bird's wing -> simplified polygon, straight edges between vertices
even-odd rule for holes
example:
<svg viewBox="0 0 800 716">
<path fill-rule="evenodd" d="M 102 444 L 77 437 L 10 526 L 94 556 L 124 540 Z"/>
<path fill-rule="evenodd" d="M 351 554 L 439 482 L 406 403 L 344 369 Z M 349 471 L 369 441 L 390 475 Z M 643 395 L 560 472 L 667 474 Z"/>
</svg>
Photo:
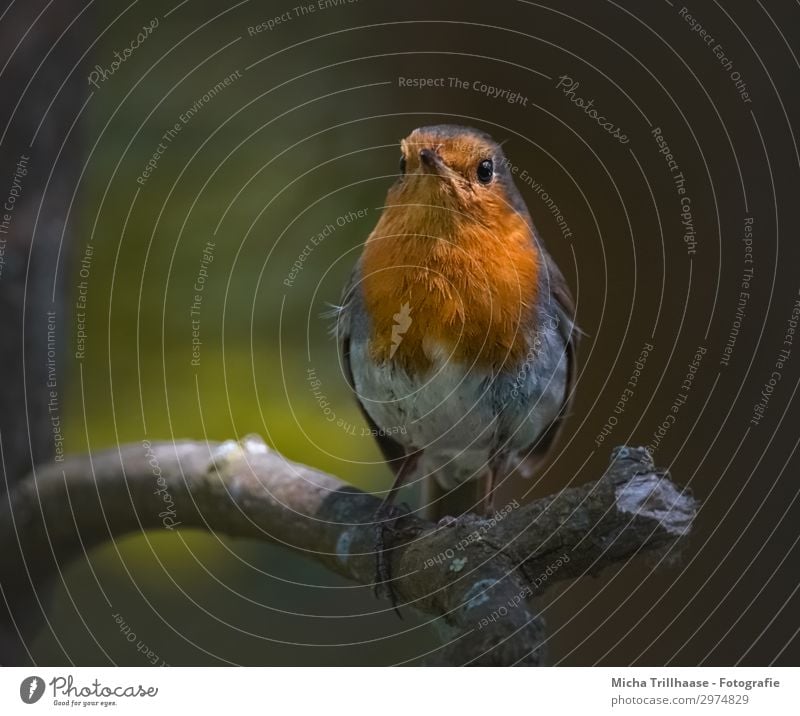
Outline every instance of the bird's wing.
<svg viewBox="0 0 800 716">
<path fill-rule="evenodd" d="M 576 354 L 580 331 L 575 324 L 575 305 L 567 283 L 554 261 L 546 252 L 542 252 L 545 258 L 545 279 L 549 284 L 549 294 L 552 298 L 552 304 L 548 307 L 558 320 L 558 330 L 563 340 L 567 367 L 567 375 L 564 398 L 561 408 L 554 419 L 527 452 L 523 464 L 522 473 L 533 474 L 545 459 L 554 445 L 562 427 L 573 397 L 576 377 Z"/>
<path fill-rule="evenodd" d="M 384 458 L 395 474 L 407 452 L 403 446 L 389 436 L 377 426 L 365 409 L 356 390 L 351 359 L 351 345 L 353 314 L 355 310 L 363 310 L 363 304 L 360 298 L 360 260 L 354 268 L 342 294 L 340 305 L 334 308 L 333 314 L 336 318 L 333 330 L 337 341 L 340 361 L 345 379 L 353 392 L 361 412 L 373 435 Z"/>
</svg>

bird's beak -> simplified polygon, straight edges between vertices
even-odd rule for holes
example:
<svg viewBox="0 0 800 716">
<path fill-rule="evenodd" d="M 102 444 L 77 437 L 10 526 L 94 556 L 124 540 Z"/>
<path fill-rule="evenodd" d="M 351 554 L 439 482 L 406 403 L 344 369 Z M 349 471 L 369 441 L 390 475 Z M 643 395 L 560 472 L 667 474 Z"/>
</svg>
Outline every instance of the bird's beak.
<svg viewBox="0 0 800 716">
<path fill-rule="evenodd" d="M 438 175 L 444 177 L 448 175 L 448 168 L 436 151 L 430 148 L 424 148 L 419 151 L 420 165 L 423 173 Z"/>
</svg>

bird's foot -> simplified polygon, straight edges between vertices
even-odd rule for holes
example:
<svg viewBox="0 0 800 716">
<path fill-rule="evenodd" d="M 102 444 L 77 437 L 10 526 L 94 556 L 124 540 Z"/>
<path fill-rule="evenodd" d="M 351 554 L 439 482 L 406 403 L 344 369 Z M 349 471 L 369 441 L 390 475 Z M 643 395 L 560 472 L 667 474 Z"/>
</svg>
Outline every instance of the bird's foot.
<svg viewBox="0 0 800 716">
<path fill-rule="evenodd" d="M 398 532 L 396 528 L 397 521 L 411 512 L 407 505 L 396 506 L 389 504 L 382 504 L 376 512 L 374 518 L 375 540 L 376 570 L 373 588 L 377 598 L 385 597 L 389 599 L 396 614 L 402 619 L 402 616 L 398 608 L 397 596 L 392 586 L 391 562 L 387 550 L 387 540 L 397 536 Z"/>
</svg>

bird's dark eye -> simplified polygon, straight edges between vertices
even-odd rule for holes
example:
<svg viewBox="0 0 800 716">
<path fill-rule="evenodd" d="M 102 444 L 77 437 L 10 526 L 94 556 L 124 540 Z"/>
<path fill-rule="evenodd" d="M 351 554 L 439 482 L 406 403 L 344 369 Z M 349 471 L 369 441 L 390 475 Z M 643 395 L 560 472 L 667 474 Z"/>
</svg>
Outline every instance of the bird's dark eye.
<svg viewBox="0 0 800 716">
<path fill-rule="evenodd" d="M 477 177 L 480 182 L 484 184 L 488 184 L 492 180 L 494 169 L 493 161 L 490 159 L 485 159 L 478 164 L 477 171 Z"/>
<path fill-rule="evenodd" d="M 400 161 L 399 164 L 400 173 L 405 175 L 406 169 L 406 159 L 404 155 L 401 155 Z"/>
</svg>

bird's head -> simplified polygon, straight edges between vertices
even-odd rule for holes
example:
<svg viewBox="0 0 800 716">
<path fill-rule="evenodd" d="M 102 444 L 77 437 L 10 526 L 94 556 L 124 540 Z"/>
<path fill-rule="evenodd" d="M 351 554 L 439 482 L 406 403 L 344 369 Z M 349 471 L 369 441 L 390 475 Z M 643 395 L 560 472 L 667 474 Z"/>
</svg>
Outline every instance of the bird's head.
<svg viewBox="0 0 800 716">
<path fill-rule="evenodd" d="M 489 226 L 496 226 L 505 217 L 512 214 L 527 217 L 527 212 L 512 179 L 510 167 L 500 146 L 488 134 L 472 128 L 450 125 L 417 128 L 401 142 L 400 176 L 388 192 L 387 205 L 402 208 L 409 218 L 415 217 L 426 222 L 429 227 L 476 222 Z"/>
</svg>

